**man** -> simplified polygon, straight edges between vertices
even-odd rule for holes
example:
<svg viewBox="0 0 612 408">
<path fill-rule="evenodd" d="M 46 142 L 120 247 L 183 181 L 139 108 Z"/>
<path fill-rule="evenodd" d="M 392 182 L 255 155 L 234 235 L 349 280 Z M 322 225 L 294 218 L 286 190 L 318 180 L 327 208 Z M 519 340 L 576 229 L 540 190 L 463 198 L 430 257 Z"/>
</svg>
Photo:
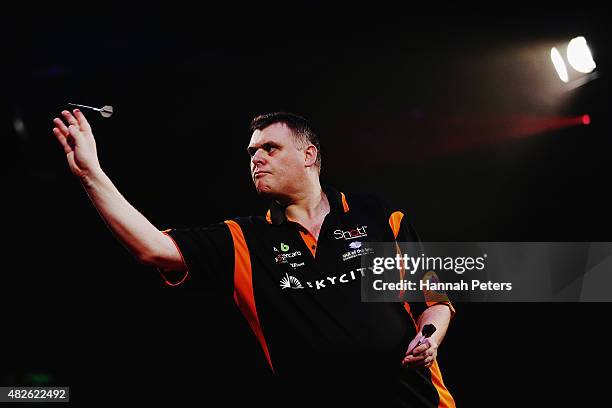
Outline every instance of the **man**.
<svg viewBox="0 0 612 408">
<path fill-rule="evenodd" d="M 257 193 L 270 199 L 271 205 L 266 215 L 238 218 L 204 228 L 159 230 L 125 200 L 99 166 L 93 133 L 83 113 L 77 110 L 61 112 L 65 121 L 55 117 L 53 132 L 63 147 L 71 170 L 80 180 L 92 202 L 118 240 L 142 263 L 157 268 L 171 286 L 183 284 L 195 287 L 214 287 L 233 297 L 260 344 L 269 366 L 279 380 L 278 390 L 288 407 L 302 403 L 324 406 L 336 403 L 361 405 L 454 407 L 453 399 L 443 383 L 436 356 L 454 310 L 449 301 L 411 303 L 383 302 L 370 303 L 360 301 L 360 282 L 363 270 L 354 250 L 364 242 L 417 241 L 416 235 L 403 215 L 375 196 L 359 194 L 346 195 L 320 183 L 321 155 L 318 139 L 304 118 L 290 113 L 276 113 L 259 116 L 251 122 L 252 135 L 248 147 L 252 177 Z M 438 329 L 426 339 L 420 330 L 427 324 L 433 324 Z M 172 282 L 166 275 L 179 271 L 182 275 Z"/>
</svg>

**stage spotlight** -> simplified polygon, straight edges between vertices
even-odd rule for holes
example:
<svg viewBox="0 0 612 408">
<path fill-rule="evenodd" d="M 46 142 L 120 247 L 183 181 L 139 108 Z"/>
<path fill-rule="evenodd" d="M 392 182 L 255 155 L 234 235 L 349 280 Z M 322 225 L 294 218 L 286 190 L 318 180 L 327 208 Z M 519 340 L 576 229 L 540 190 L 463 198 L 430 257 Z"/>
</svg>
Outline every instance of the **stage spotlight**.
<svg viewBox="0 0 612 408">
<path fill-rule="evenodd" d="M 557 73 L 562 81 L 567 83 L 569 79 L 567 69 L 564 62 L 562 57 L 556 47 L 552 47 L 550 54 L 551 54 L 551 59 L 555 68 Z"/>
<path fill-rule="evenodd" d="M 567 47 L 567 59 L 572 68 L 581 73 L 590 73 L 595 69 L 596 65 L 594 61 L 590 50 L 586 42 L 586 39 L 582 36 L 572 38 Z"/>
</svg>

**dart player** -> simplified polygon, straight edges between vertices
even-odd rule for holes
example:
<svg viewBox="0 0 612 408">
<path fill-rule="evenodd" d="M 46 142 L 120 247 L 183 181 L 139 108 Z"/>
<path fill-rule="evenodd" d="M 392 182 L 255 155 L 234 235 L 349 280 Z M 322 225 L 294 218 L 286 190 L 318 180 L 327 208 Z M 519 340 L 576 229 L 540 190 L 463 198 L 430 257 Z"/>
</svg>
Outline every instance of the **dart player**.
<svg viewBox="0 0 612 408">
<path fill-rule="evenodd" d="M 260 345 L 263 358 L 280 383 L 269 398 L 282 399 L 285 406 L 452 407 L 456 404 L 444 383 L 436 357 L 454 311 L 449 300 L 433 302 L 360 302 L 359 257 L 342 257 L 363 242 L 414 241 L 418 239 L 405 214 L 374 195 L 344 193 L 320 182 L 322 157 L 318 137 L 304 118 L 290 113 L 273 113 L 255 117 L 250 125 L 251 137 L 247 147 L 254 189 L 271 203 L 266 214 L 228 220 L 205 227 L 159 230 L 123 197 L 100 166 L 93 132 L 83 113 L 76 109 L 62 112 L 62 119 L 55 117 L 53 132 L 64 150 L 71 171 L 81 182 L 91 201 L 114 235 L 139 262 L 160 270 L 168 286 L 188 285 L 196 289 L 212 287 L 234 300 Z M 242 377 L 237 366 L 235 387 L 252 379 Z M 204 322 L 193 322 L 208 330 L 215 330 Z M 428 325 L 434 325 L 437 330 L 422 331 Z"/>
</svg>

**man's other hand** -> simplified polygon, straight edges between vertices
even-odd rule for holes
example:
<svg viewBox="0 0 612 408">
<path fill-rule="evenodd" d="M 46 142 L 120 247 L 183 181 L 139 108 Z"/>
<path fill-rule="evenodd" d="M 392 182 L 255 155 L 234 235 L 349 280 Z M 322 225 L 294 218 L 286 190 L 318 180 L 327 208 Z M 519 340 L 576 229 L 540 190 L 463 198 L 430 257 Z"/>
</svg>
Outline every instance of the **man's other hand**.
<svg viewBox="0 0 612 408">
<path fill-rule="evenodd" d="M 436 342 L 433 338 L 425 338 L 421 332 L 419 332 L 416 337 L 412 340 L 407 349 L 405 357 L 402 361 L 402 366 L 412 368 L 421 367 L 430 367 L 433 363 L 437 355 L 438 344 Z M 417 346 L 420 341 L 422 343 Z"/>
</svg>

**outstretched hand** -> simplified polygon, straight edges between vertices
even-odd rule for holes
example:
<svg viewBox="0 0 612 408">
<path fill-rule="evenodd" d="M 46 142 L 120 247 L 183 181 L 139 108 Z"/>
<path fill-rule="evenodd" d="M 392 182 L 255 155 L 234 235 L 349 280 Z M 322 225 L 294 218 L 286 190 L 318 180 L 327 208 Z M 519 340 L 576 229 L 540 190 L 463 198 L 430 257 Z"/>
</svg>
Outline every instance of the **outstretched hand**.
<svg viewBox="0 0 612 408">
<path fill-rule="evenodd" d="M 61 112 L 63 119 L 67 122 L 68 127 L 61 118 L 54 118 L 53 122 L 55 126 L 53 129 L 54 134 L 64 149 L 70 169 L 75 176 L 82 178 L 101 168 L 98 160 L 95 140 L 91 128 L 84 114 L 78 109 L 74 109 L 72 113 L 67 110 Z"/>
</svg>

